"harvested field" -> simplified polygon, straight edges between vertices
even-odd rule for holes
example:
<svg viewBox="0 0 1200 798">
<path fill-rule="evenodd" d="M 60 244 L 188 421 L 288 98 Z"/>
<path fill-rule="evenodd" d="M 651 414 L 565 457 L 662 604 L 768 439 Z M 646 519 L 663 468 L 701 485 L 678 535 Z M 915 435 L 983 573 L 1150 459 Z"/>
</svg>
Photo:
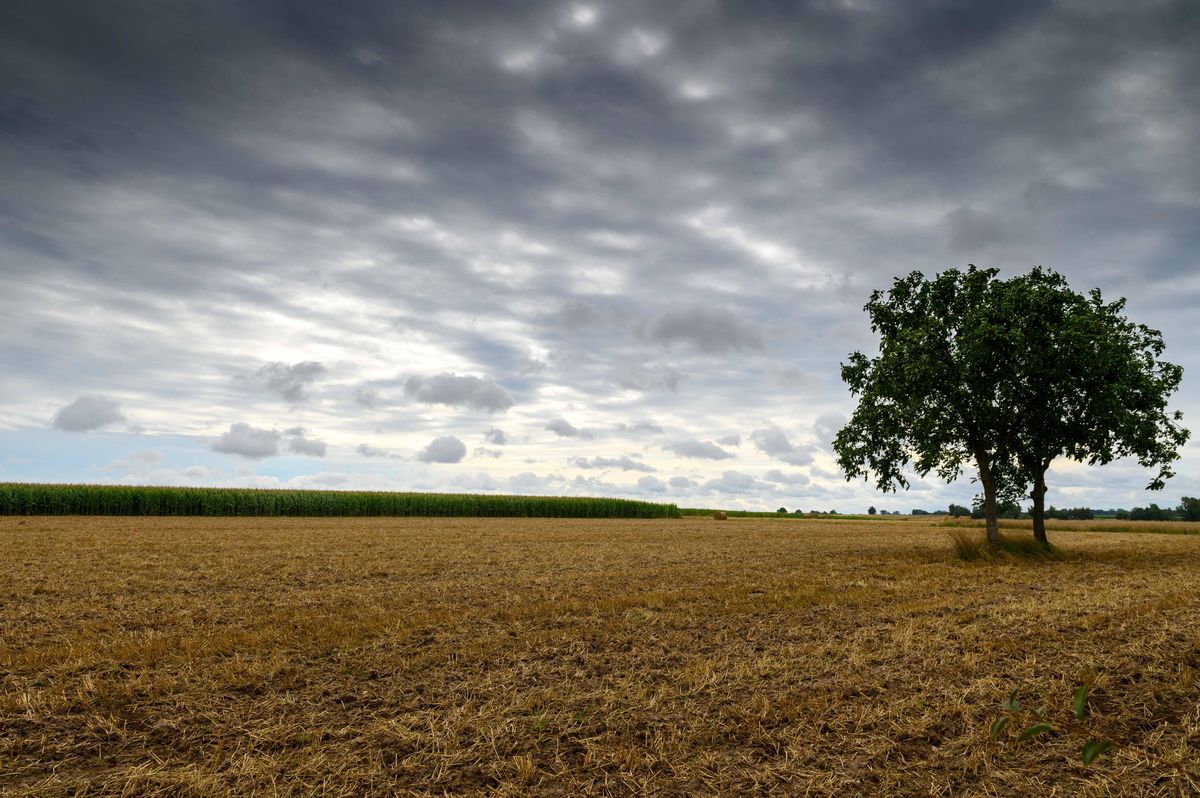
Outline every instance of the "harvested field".
<svg viewBox="0 0 1200 798">
<path fill-rule="evenodd" d="M 936 521 L 812 522 L 800 519 L 660 520 L 12 517 L 0 521 L 0 792 L 7 795 L 567 795 L 790 794 L 803 795 L 1192 795 L 1200 793 L 1200 539 L 1194 536 L 1052 531 L 1067 560 L 977 564 L 952 561 L 948 530 Z M 1025 707 L 1044 705 L 1052 731 L 1024 742 L 988 736 L 1003 701 L 1016 686 Z M 1091 736 L 1111 740 L 1117 747 L 1085 767 L 1079 750 Z M 1091 684 L 1088 718 L 1075 720 L 1070 697 L 1080 683 Z"/>
</svg>

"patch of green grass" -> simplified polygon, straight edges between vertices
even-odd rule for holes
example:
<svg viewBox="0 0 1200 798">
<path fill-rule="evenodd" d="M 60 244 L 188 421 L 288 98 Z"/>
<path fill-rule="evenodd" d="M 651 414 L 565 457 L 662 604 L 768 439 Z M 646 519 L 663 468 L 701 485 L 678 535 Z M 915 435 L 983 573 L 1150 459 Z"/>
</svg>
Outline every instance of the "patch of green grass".
<svg viewBox="0 0 1200 798">
<path fill-rule="evenodd" d="M 1059 561 L 1067 558 L 1066 553 L 1052 545 L 1044 545 L 1031 536 L 1011 536 L 1001 535 L 997 545 L 989 545 L 983 536 L 962 531 L 956 531 L 951 534 L 952 545 L 955 558 L 965 562 L 984 561 L 1029 560 L 1046 560 Z"/>
</svg>

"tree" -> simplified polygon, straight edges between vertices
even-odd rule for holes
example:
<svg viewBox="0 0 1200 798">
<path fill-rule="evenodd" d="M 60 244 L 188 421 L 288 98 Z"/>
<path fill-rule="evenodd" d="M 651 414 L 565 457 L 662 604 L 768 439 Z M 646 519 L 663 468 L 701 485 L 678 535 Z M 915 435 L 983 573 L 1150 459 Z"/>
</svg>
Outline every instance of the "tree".
<svg viewBox="0 0 1200 798">
<path fill-rule="evenodd" d="M 1176 511 L 1182 520 L 1193 521 L 1200 521 L 1200 498 L 1187 497 L 1183 497 Z"/>
<path fill-rule="evenodd" d="M 873 480 L 881 491 L 895 491 L 910 484 L 904 468 L 910 464 L 921 477 L 933 472 L 948 483 L 962 474 L 964 467 L 973 459 L 983 491 L 988 542 L 998 543 L 997 500 L 1011 497 L 1017 489 L 1011 464 L 1011 445 L 1015 429 L 1012 402 L 1001 391 L 1011 382 L 1010 321 L 996 301 L 996 270 L 970 267 L 966 272 L 951 268 L 928 281 L 919 271 L 897 279 L 888 293 L 874 291 L 865 307 L 873 331 L 880 336 L 879 355 L 873 359 L 855 351 L 842 366 L 842 378 L 859 401 L 851 418 L 835 438 L 834 448 L 847 479 L 859 476 Z"/>
<path fill-rule="evenodd" d="M 782 507 L 778 508 L 777 513 L 780 513 L 785 514 L 788 512 L 785 507 Z"/>
<path fill-rule="evenodd" d="M 868 509 L 868 515 L 872 515 L 872 516 L 877 514 L 877 510 L 874 506 L 870 506 Z"/>
<path fill-rule="evenodd" d="M 1159 490 L 1189 433 L 1180 426 L 1181 415 L 1166 413 L 1166 401 L 1181 381 L 1181 368 L 1158 360 L 1163 350 L 1161 334 L 1121 317 L 1124 300 L 1105 305 L 1098 290 L 1086 298 L 1071 291 L 1060 275 L 1039 268 L 1009 281 L 997 280 L 998 270 L 970 267 L 965 271 L 950 269 L 928 280 L 919 271 L 896 280 L 888 293 L 874 291 L 865 307 L 873 330 L 880 336 L 879 355 L 873 359 L 855 351 L 842 366 L 842 378 L 860 402 L 833 444 L 846 478 L 873 478 L 880 490 L 894 491 L 909 484 L 906 469 L 952 481 L 973 461 L 983 493 L 979 503 L 990 544 L 999 543 L 998 510 L 1029 491 L 1034 501 L 1036 535 L 1045 543 L 1044 517 L 1045 475 L 1052 461 L 1061 455 L 1098 465 L 1126 455 L 1160 471 L 1148 487 Z"/>
<path fill-rule="evenodd" d="M 1147 489 L 1160 490 L 1172 474 L 1171 466 L 1190 434 L 1179 425 L 1181 413 L 1168 414 L 1167 399 L 1179 386 L 1183 369 L 1160 359 L 1165 346 L 1160 332 L 1129 321 L 1122 315 L 1125 299 L 1106 304 L 1098 289 L 1086 297 L 1072 290 L 1061 275 L 1038 267 L 1026 274 L 998 284 L 1001 300 L 1017 322 L 1012 329 L 1013 376 L 1012 395 L 1018 420 L 1013 451 L 1017 473 L 1013 479 L 1031 486 L 1033 536 L 1046 545 L 1045 517 L 1046 473 L 1053 461 L 1061 456 L 1099 466 L 1120 457 L 1135 456 L 1143 467 L 1159 469 Z"/>
<path fill-rule="evenodd" d="M 955 517 L 966 516 L 971 516 L 971 510 L 965 506 L 953 504 L 949 504 L 948 514 Z"/>
</svg>

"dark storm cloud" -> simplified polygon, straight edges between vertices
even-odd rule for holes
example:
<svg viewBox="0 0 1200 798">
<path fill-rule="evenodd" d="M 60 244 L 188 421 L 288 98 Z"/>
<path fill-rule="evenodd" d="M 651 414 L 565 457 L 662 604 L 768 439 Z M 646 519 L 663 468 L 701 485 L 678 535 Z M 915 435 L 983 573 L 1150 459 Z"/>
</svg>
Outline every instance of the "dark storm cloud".
<svg viewBox="0 0 1200 798">
<path fill-rule="evenodd" d="M 638 416 L 660 419 L 678 442 L 696 441 L 748 418 L 781 418 L 780 401 L 804 396 L 790 429 L 812 430 L 823 447 L 850 406 L 837 372 L 844 352 L 875 345 L 860 309 L 871 291 L 914 267 L 928 272 L 969 261 L 1017 272 L 1037 263 L 1062 270 L 1075 286 L 1130 296 L 1133 316 L 1165 331 L 1170 353 L 1194 374 L 1200 339 L 1189 314 L 1200 300 L 1196 130 L 1200 128 L 1200 13 L 1194 3 L 1114 4 L 1031 2 L 976 4 L 858 2 L 605 4 L 583 22 L 558 3 L 318 3 L 99 4 L 80 2 L 6 4 L 0 14 L 0 269 L 7 292 L 0 330 L 0 422 L 44 426 L 48 398 L 110 393 L 133 405 L 173 407 L 164 429 L 192 430 L 214 417 L 235 418 L 251 400 L 228 383 L 231 372 L 292 405 L 290 422 L 360 441 L 369 431 L 304 397 L 336 388 L 341 412 L 401 427 L 388 396 L 482 414 L 519 408 L 528 420 L 581 416 L 601 430 Z M 760 434 L 755 451 L 792 463 L 828 453 Z M 232 450 L 267 451 L 272 430 L 226 432 Z M 442 419 L 463 440 L 479 434 L 477 421 Z M 1196 397 L 1186 382 L 1180 405 L 1194 418 Z M 419 374 L 410 385 L 385 379 L 400 369 Z"/>
<path fill-rule="evenodd" d="M 52 419 L 52 425 L 58 429 L 78 432 L 94 430 L 124 420 L 119 403 L 106 397 L 95 395 L 83 395 L 56 411 Z"/>
<path fill-rule="evenodd" d="M 490 413 L 507 411 L 514 404 L 511 395 L 501 387 L 490 380 L 471 376 L 444 373 L 429 377 L 413 376 L 405 382 L 405 394 L 421 403 L 452 405 Z"/>
</svg>

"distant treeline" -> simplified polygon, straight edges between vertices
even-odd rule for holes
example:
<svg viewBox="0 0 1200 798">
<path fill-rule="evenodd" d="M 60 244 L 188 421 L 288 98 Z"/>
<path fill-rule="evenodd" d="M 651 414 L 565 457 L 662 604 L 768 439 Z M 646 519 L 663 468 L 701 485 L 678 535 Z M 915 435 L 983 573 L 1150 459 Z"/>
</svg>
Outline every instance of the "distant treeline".
<svg viewBox="0 0 1200 798">
<path fill-rule="evenodd" d="M 1118 520 L 1147 521 L 1200 521 L 1200 498 L 1183 497 L 1179 505 L 1173 509 L 1160 507 L 1152 502 L 1148 507 L 1136 507 L 1131 510 L 1121 509 L 1096 510 L 1084 507 L 1059 509 L 1051 506 L 1045 510 L 1046 520 L 1092 520 L 1096 518 L 1114 518 Z M 1003 502 L 999 509 L 998 517 L 1012 519 L 1029 518 L 1028 512 L 1023 510 L 1014 502 Z M 982 508 L 977 504 L 970 510 L 962 506 L 951 505 L 949 515 L 969 515 L 977 519 L 983 517 Z"/>
<path fill-rule="evenodd" d="M 1069 508 L 1057 508 L 1052 505 L 1045 510 L 1046 520 L 1093 520 L 1097 518 L 1113 518 L 1119 520 L 1146 521 L 1200 521 L 1200 498 L 1183 497 L 1180 504 L 1174 509 L 1160 507 L 1153 503 L 1146 507 L 1136 507 L 1132 510 L 1120 509 L 1094 509 L 1085 507 Z M 975 519 L 984 518 L 982 506 L 977 502 L 973 507 L 951 504 L 947 510 L 937 510 L 911 509 L 912 516 L 943 515 L 958 517 L 968 516 Z M 1028 519 L 1030 514 L 1015 502 L 1000 502 L 998 509 L 998 517 L 1004 519 Z M 867 512 L 872 515 L 877 513 L 872 506 Z M 881 515 L 888 515 L 888 510 L 878 511 Z"/>
<path fill-rule="evenodd" d="M 1165 508 L 1160 508 L 1157 504 L 1151 503 L 1147 508 L 1137 507 L 1130 511 L 1117 510 L 1114 515 L 1117 519 L 1137 521 L 1141 520 L 1152 521 L 1171 520 L 1200 521 L 1200 498 L 1183 497 L 1181 504 L 1173 510 Z"/>
<path fill-rule="evenodd" d="M 677 518 L 681 511 L 673 504 L 606 498 L 457 494 L 253 489 L 0 483 L 0 515 L 117 515 L 140 516 L 307 516 L 425 516 L 595 518 Z"/>
</svg>

